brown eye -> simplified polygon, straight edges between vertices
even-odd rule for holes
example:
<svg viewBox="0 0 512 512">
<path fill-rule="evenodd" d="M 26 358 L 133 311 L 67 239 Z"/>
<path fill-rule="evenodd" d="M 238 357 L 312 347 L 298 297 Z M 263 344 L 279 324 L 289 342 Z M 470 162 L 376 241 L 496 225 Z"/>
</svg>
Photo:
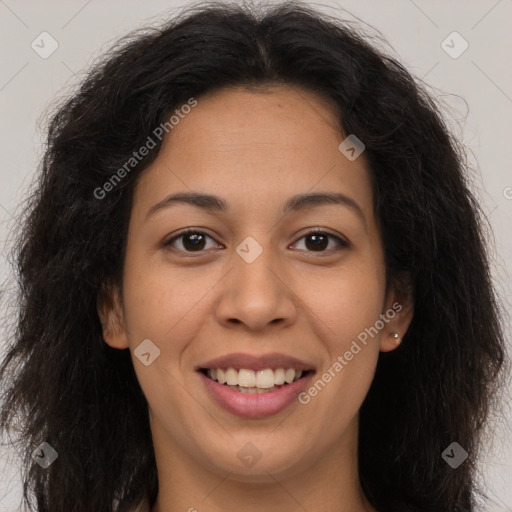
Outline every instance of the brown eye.
<svg viewBox="0 0 512 512">
<path fill-rule="evenodd" d="M 203 232 L 194 230 L 188 230 L 173 237 L 164 243 L 164 247 L 169 247 L 178 252 L 191 253 L 199 253 L 213 247 L 207 247 L 208 240 L 215 241 L 212 237 Z M 305 240 L 305 249 L 300 249 L 309 252 L 315 252 L 319 253 L 328 252 L 337 248 L 349 248 L 349 243 L 341 238 L 327 232 L 319 231 L 313 231 L 303 236 L 299 240 Z M 330 243 L 334 241 L 334 246 L 329 248 Z"/>
<path fill-rule="evenodd" d="M 299 239 L 299 241 L 304 239 L 305 243 L 306 251 L 311 252 L 327 252 L 326 250 L 329 246 L 331 240 L 335 241 L 335 246 L 345 248 L 349 247 L 349 243 L 339 237 L 329 233 L 321 231 L 312 231 Z"/>
<path fill-rule="evenodd" d="M 306 236 L 306 248 L 313 250 L 325 250 L 329 244 L 329 236 L 325 234 L 321 233 L 315 233 Z M 308 245 L 308 241 L 310 242 Z"/>
<path fill-rule="evenodd" d="M 177 247 L 173 247 L 177 241 L 180 243 L 181 247 L 178 247 L 177 250 L 187 252 L 202 252 L 207 244 L 207 239 L 213 240 L 210 236 L 202 232 L 190 230 L 177 235 L 164 243 L 164 247 L 171 247 L 174 249 Z"/>
</svg>

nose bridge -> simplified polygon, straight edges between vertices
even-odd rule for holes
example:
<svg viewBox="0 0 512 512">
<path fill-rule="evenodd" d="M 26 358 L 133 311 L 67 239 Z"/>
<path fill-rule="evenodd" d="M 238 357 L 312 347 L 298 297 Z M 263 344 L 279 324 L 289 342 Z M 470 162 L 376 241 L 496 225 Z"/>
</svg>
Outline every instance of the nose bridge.
<svg viewBox="0 0 512 512">
<path fill-rule="evenodd" d="M 263 241 L 263 236 L 259 236 L 260 242 L 253 236 L 248 236 L 240 243 L 236 249 L 237 257 L 234 258 L 236 286 L 236 289 L 243 294 L 253 295 L 256 301 L 259 294 L 263 293 L 266 301 L 273 298 L 279 293 L 277 283 L 275 283 L 276 277 L 276 268 L 280 265 L 279 258 L 268 236 Z"/>
<path fill-rule="evenodd" d="M 248 237 L 236 248 L 237 258 L 234 258 L 235 272 L 239 277 L 238 283 L 245 286 L 236 288 L 251 290 L 255 293 L 259 293 L 260 289 L 274 294 L 275 283 L 273 282 L 276 278 L 274 268 L 279 265 L 278 257 L 276 257 L 274 248 L 272 248 L 270 242 L 266 242 L 264 247 L 252 237 Z"/>
<path fill-rule="evenodd" d="M 287 286 L 280 271 L 282 264 L 276 249 L 270 242 L 268 237 L 260 237 L 261 243 L 254 237 L 248 236 L 236 247 L 236 252 L 233 256 L 233 269 L 228 279 L 228 288 L 224 290 L 217 312 L 219 320 L 243 322 L 252 328 L 260 328 L 276 319 L 289 320 L 295 316 L 295 308 L 291 286 Z"/>
</svg>

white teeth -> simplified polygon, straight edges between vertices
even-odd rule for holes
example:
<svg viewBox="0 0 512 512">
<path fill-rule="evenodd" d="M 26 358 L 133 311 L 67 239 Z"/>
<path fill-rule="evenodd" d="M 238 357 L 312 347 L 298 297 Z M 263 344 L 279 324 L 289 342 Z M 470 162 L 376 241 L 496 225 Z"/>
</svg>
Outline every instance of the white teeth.
<svg viewBox="0 0 512 512">
<path fill-rule="evenodd" d="M 273 370 L 269 369 L 265 369 L 257 372 L 256 375 L 256 387 L 262 389 L 266 389 L 270 388 L 274 386 L 274 374 Z"/>
<path fill-rule="evenodd" d="M 287 383 L 291 383 L 294 379 L 295 375 L 295 370 L 293 369 L 287 369 L 285 373 L 285 380 Z"/>
<path fill-rule="evenodd" d="M 218 369 L 216 370 L 217 374 L 217 379 L 220 384 L 225 384 L 226 382 L 226 378 L 225 373 L 222 369 Z"/>
<path fill-rule="evenodd" d="M 267 389 L 262 389 L 254 387 L 252 388 L 246 388 L 239 386 L 228 386 L 229 388 L 242 393 L 249 394 L 261 394 L 275 391 L 279 388 L 274 387 Z"/>
<path fill-rule="evenodd" d="M 300 379 L 304 371 L 300 370 L 279 368 L 275 370 L 269 369 L 260 370 L 256 372 L 250 369 L 243 369 L 237 370 L 231 367 L 225 370 L 221 368 L 211 369 L 207 369 L 207 374 L 212 380 L 216 380 L 221 384 L 225 384 L 242 392 L 253 393 L 276 389 L 275 386 L 281 386 L 286 383 L 289 384 Z"/>
<path fill-rule="evenodd" d="M 249 369 L 241 369 L 238 373 L 238 385 L 244 387 L 251 388 L 256 386 L 257 379 L 254 371 Z M 262 387 L 261 385 L 257 387 Z"/>
<path fill-rule="evenodd" d="M 274 370 L 274 374 L 275 384 L 278 385 L 283 385 L 285 381 L 285 370 L 281 368 Z"/>
<path fill-rule="evenodd" d="M 228 368 L 225 375 L 226 377 L 226 381 L 228 385 L 238 385 L 238 373 L 235 369 L 231 368 Z"/>
</svg>

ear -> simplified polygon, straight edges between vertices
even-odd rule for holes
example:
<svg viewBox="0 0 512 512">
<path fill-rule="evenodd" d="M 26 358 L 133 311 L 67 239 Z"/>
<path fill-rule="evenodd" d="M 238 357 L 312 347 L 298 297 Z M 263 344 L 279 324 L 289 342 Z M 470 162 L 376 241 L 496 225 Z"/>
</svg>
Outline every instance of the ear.
<svg viewBox="0 0 512 512">
<path fill-rule="evenodd" d="M 387 352 L 395 349 L 399 346 L 409 327 L 413 317 L 414 310 L 412 289 L 408 276 L 403 276 L 392 285 L 391 285 L 387 295 L 385 307 L 383 314 L 388 320 L 383 329 L 378 349 L 382 352 Z M 394 336 L 395 334 L 399 337 Z"/>
<path fill-rule="evenodd" d="M 102 327 L 103 337 L 106 343 L 113 348 L 122 349 L 128 348 L 128 340 L 126 334 L 121 295 L 117 286 L 110 282 L 102 284 L 97 300 L 97 309 Z"/>
</svg>

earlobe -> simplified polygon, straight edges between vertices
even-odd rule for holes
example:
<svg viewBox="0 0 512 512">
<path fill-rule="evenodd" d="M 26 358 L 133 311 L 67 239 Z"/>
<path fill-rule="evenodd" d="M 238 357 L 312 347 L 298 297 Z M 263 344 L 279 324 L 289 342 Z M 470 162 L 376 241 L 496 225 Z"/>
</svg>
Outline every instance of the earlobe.
<svg viewBox="0 0 512 512">
<path fill-rule="evenodd" d="M 128 342 L 124 325 L 124 316 L 118 287 L 112 284 L 103 284 L 98 295 L 97 304 L 97 309 L 100 321 L 102 326 L 103 338 L 107 344 L 113 348 L 122 349 L 128 348 Z"/>
<path fill-rule="evenodd" d="M 382 331 L 379 346 L 380 352 L 388 352 L 394 350 L 400 346 L 413 318 L 413 304 L 412 293 L 397 293 L 394 289 L 390 294 L 387 304 L 388 308 L 386 311 L 393 310 L 394 314 L 389 320 L 386 326 Z"/>
<path fill-rule="evenodd" d="M 402 340 L 398 332 L 389 332 L 391 333 L 384 332 L 382 335 L 380 342 L 379 349 L 382 352 L 386 352 L 391 351 L 397 348 L 401 344 Z"/>
</svg>

